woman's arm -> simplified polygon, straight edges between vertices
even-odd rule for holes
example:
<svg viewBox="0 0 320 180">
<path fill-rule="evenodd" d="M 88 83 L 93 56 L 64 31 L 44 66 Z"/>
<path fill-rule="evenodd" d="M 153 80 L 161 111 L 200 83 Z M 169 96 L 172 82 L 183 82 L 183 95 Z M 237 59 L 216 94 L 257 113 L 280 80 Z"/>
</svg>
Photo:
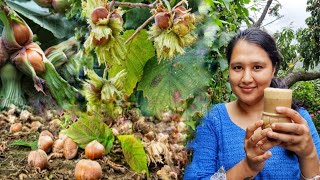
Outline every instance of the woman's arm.
<svg viewBox="0 0 320 180">
<path fill-rule="evenodd" d="M 313 142 L 315 146 L 316 152 L 318 156 L 318 157 L 319 160 L 318 165 L 314 166 L 319 168 L 319 174 L 320 172 L 320 140 L 319 135 L 316 128 L 314 123 L 313 122 L 311 117 L 308 112 L 304 109 L 300 109 L 298 112 L 300 113 L 303 118 L 307 121 L 310 131 L 311 137 L 312 135 Z M 320 178 L 319 176 L 318 178 Z"/>
<path fill-rule="evenodd" d="M 302 175 L 307 178 L 311 178 L 319 175 L 319 159 L 318 154 L 320 146 L 319 135 L 318 135 L 312 122 L 308 123 L 307 117 L 303 117 L 296 111 L 292 109 L 283 107 L 277 107 L 277 112 L 284 114 L 291 118 L 294 123 L 275 123 L 271 125 L 272 129 L 277 132 L 269 132 L 268 137 L 278 140 L 282 142 L 280 146 L 296 153 L 299 159 L 300 170 Z"/>
<path fill-rule="evenodd" d="M 228 171 L 227 172 L 227 180 L 253 178 L 264 168 L 265 160 L 269 159 L 273 154 L 268 150 L 280 143 L 276 141 L 270 141 L 266 138 L 268 131 L 273 131 L 269 128 L 262 130 L 258 129 L 263 125 L 263 121 L 258 121 L 253 124 L 249 125 L 246 130 L 246 134 L 244 147 L 245 149 L 246 155 L 245 159 L 244 159 L 237 164 Z"/>
<path fill-rule="evenodd" d="M 203 118 L 203 122 L 199 125 L 198 125 L 196 133 L 195 138 L 188 146 L 193 152 L 192 158 L 192 162 L 186 167 L 184 174 L 184 179 L 187 180 L 208 179 L 220 168 L 217 167 L 218 149 L 218 139 L 216 135 L 215 122 L 213 121 L 217 120 L 214 113 L 210 112 L 208 115 Z"/>
<path fill-rule="evenodd" d="M 194 140 L 190 145 L 190 146 L 193 151 L 193 158 L 191 163 L 187 166 L 185 170 L 184 179 L 187 180 L 210 179 L 217 171 L 220 168 L 218 162 L 218 145 L 219 140 L 217 134 L 217 127 L 216 123 L 219 122 L 218 115 L 212 112 L 210 117 L 210 115 L 204 118 L 203 123 L 197 127 L 196 136 Z M 246 158 L 241 161 L 229 170 L 227 171 L 226 175 L 228 180 L 237 179 L 243 179 L 256 176 L 259 172 L 263 169 L 265 160 L 271 157 L 271 152 L 267 151 L 271 148 L 279 144 L 279 142 L 274 141 L 270 141 L 266 138 L 267 132 L 272 130 L 270 128 L 268 129 L 260 130 L 259 128 L 263 125 L 263 121 L 259 121 L 247 127 L 244 147 L 246 152 Z"/>
</svg>

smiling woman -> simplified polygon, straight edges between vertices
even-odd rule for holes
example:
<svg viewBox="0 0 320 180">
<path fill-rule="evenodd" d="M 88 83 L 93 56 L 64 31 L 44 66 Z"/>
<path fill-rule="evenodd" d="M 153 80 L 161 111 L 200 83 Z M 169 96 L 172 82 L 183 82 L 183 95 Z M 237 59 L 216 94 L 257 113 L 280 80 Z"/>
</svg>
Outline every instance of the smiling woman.
<svg viewBox="0 0 320 180">
<path fill-rule="evenodd" d="M 297 107 L 293 109 L 285 107 L 276 107 L 277 113 L 282 114 L 290 118 L 293 123 L 273 123 L 270 128 L 262 129 L 263 122 L 261 119 L 264 103 L 264 88 L 271 87 L 281 88 L 281 84 L 277 83 L 274 79 L 277 73 L 278 67 L 281 61 L 281 56 L 272 37 L 265 32 L 259 29 L 247 29 L 237 34 L 228 45 L 226 54 L 229 66 L 229 79 L 233 93 L 237 96 L 236 100 L 228 103 L 218 104 L 211 109 L 203 119 L 203 123 L 198 126 L 195 139 L 189 146 L 193 153 L 192 163 L 188 165 L 185 171 L 185 179 L 253 179 L 290 179 L 311 178 L 315 179 L 320 177 L 319 166 L 320 142 L 319 136 L 309 114 L 305 109 Z"/>
<path fill-rule="evenodd" d="M 273 77 L 275 72 L 275 69 L 267 53 L 259 46 L 255 44 L 248 42 L 244 40 L 239 40 L 235 46 L 230 59 L 229 66 L 229 79 L 232 89 L 233 93 L 244 103 L 249 105 L 259 103 L 263 98 L 263 92 L 265 88 L 270 86 Z"/>
</svg>

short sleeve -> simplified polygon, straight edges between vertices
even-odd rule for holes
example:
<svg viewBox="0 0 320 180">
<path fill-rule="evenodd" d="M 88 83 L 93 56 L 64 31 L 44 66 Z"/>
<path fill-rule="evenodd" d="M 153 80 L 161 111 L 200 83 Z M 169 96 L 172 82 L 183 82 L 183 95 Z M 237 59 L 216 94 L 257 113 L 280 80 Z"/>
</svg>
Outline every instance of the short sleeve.
<svg viewBox="0 0 320 180">
<path fill-rule="evenodd" d="M 214 113 L 214 110 L 212 110 L 203 118 L 203 122 L 197 127 L 195 138 L 190 144 L 189 142 L 188 148 L 193 151 L 192 162 L 186 167 L 184 175 L 184 179 L 187 180 L 209 179 L 215 173 L 219 167 L 217 167 L 218 149 L 218 142 L 216 133 L 215 122 L 217 118 L 218 114 Z"/>
</svg>

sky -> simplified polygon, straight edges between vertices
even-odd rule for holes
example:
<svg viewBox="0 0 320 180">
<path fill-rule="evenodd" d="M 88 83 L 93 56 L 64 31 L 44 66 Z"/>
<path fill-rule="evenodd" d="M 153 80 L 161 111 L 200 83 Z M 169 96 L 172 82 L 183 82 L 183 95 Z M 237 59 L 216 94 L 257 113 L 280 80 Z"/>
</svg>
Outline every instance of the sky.
<svg viewBox="0 0 320 180">
<path fill-rule="evenodd" d="M 283 27 L 287 27 L 289 26 L 296 30 L 296 29 L 301 28 L 308 27 L 305 23 L 305 19 L 310 16 L 310 12 L 306 12 L 307 0 L 278 0 L 282 5 L 282 7 L 279 12 L 280 12 L 280 15 L 285 15 L 282 18 L 266 26 L 265 27 L 267 31 L 271 33 L 275 33 L 276 31 L 280 31 Z M 271 18 L 266 18 L 263 22 L 263 24 L 267 24 L 267 23 L 272 21 L 276 18 L 275 17 Z"/>
</svg>

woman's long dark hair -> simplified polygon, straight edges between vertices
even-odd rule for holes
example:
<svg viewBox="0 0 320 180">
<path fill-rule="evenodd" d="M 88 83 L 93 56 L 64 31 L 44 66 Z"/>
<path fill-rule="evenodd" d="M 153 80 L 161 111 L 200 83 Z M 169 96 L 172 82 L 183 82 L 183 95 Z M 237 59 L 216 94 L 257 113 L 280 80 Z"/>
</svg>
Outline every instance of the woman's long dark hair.
<svg viewBox="0 0 320 180">
<path fill-rule="evenodd" d="M 251 28 L 241 31 L 235 36 L 232 39 L 229 43 L 226 50 L 226 57 L 229 65 L 230 65 L 230 61 L 233 50 L 235 46 L 239 40 L 244 40 L 250 43 L 252 43 L 257 45 L 263 49 L 268 55 L 272 62 L 273 69 L 274 67 L 275 69 L 275 73 L 274 75 L 276 76 L 279 69 L 279 67 L 282 61 L 282 57 L 276 45 L 274 38 L 266 32 L 258 28 Z M 280 80 L 282 79 L 273 78 L 271 82 L 270 87 L 277 88 L 288 89 L 287 85 Z M 292 105 L 293 110 L 298 108 L 295 102 Z"/>
</svg>

